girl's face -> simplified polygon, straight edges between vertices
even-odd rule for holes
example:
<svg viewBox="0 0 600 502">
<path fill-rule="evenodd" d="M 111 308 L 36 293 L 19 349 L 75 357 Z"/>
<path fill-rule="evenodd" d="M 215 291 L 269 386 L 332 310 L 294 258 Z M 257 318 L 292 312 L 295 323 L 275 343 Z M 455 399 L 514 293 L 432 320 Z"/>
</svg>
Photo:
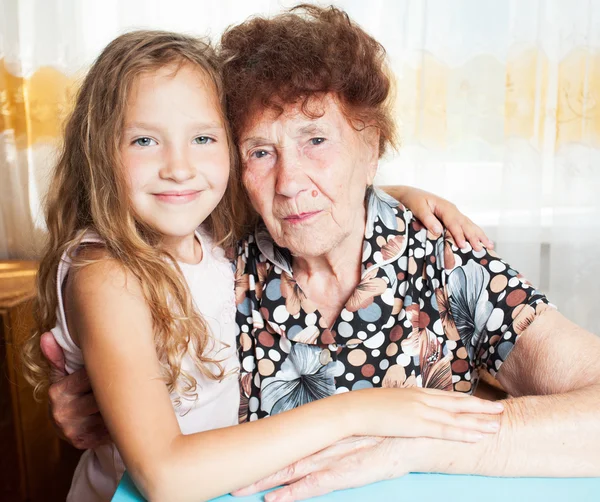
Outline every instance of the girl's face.
<svg viewBox="0 0 600 502">
<path fill-rule="evenodd" d="M 190 65 L 184 65 L 179 68 L 168 67 L 140 76 L 136 81 L 128 100 L 120 152 L 130 191 L 129 195 L 135 212 L 140 219 L 168 238 L 182 238 L 193 234 L 196 228 L 209 216 L 223 196 L 227 185 L 230 166 L 228 142 L 218 99 L 212 84 L 200 71 Z"/>
</svg>

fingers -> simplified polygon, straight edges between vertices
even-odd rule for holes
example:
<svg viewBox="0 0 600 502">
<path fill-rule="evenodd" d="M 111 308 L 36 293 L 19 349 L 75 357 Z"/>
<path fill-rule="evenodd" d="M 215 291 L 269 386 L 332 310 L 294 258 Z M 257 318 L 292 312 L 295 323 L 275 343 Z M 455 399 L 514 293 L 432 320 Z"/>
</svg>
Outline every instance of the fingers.
<svg viewBox="0 0 600 502">
<path fill-rule="evenodd" d="M 335 490 L 356 488 L 383 478 L 378 469 L 371 469 L 366 466 L 359 466 L 358 470 L 350 458 L 341 463 L 330 468 L 315 472 L 308 475 L 293 483 L 265 495 L 264 502 L 290 502 L 307 499 L 327 494 Z"/>
<path fill-rule="evenodd" d="M 44 332 L 40 338 L 40 348 L 42 353 L 52 367 L 51 378 L 52 384 L 66 375 L 64 352 L 60 346 L 59 346 L 51 332 Z"/>
<path fill-rule="evenodd" d="M 64 378 L 61 384 L 64 383 L 63 391 L 70 395 L 79 395 L 92 392 L 92 387 L 87 372 L 85 368 L 81 368 Z"/>
<path fill-rule="evenodd" d="M 321 471 L 313 475 L 309 475 L 293 483 L 265 495 L 264 502 L 293 502 L 326 494 L 334 491 L 339 484 L 335 482 L 335 477 L 329 470 Z M 355 487 L 347 484 L 339 488 L 351 488 Z"/>
<path fill-rule="evenodd" d="M 500 427 L 501 414 L 504 409 L 503 403 L 487 401 L 463 394 L 433 389 L 394 389 L 398 394 L 399 403 L 404 411 L 405 417 L 408 421 L 407 425 L 393 428 L 391 434 L 386 427 L 376 434 L 406 437 L 426 437 L 439 439 L 472 442 L 480 441 L 485 435 L 497 433 Z"/>
<path fill-rule="evenodd" d="M 94 395 L 91 392 L 82 396 L 71 402 L 71 406 L 76 409 L 75 410 L 78 415 L 85 416 L 93 415 L 100 412 Z"/>
<path fill-rule="evenodd" d="M 57 398 L 55 397 L 50 397 L 50 404 L 51 416 L 58 425 L 69 422 L 83 420 L 89 416 L 100 412 L 99 411 L 94 395 L 90 393 L 86 394 L 80 395 L 72 399 L 68 397 L 62 396 Z M 53 387 L 50 387 L 51 392 L 54 393 Z"/>
<path fill-rule="evenodd" d="M 436 391 L 440 393 L 425 393 L 424 403 L 431 407 L 439 408 L 454 413 L 499 414 L 504 411 L 504 406 L 501 402 L 484 400 L 470 395 L 457 392 Z M 423 389 L 427 391 L 432 389 Z"/>
<path fill-rule="evenodd" d="M 56 427 L 66 439 L 72 442 L 74 438 L 89 430 L 91 425 L 95 424 L 99 415 L 82 414 L 77 407 L 77 401 L 74 405 L 70 402 L 64 404 L 57 406 L 52 405 L 50 409 L 50 416 Z"/>
<path fill-rule="evenodd" d="M 445 410 L 431 408 L 424 412 L 425 420 L 420 422 L 421 426 L 414 429 L 414 437 L 427 437 L 439 439 L 469 442 L 476 442 L 488 435 L 497 433 L 500 427 L 500 419 L 498 416 L 481 414 L 468 414 L 452 413 Z"/>
<path fill-rule="evenodd" d="M 441 423 L 436 421 L 424 421 L 422 425 L 422 430 L 413 437 L 421 437 L 469 443 L 475 443 L 481 441 L 486 435 L 486 433 Z"/>
<path fill-rule="evenodd" d="M 465 247 L 467 243 L 465 237 L 462 226 L 458 222 L 454 221 L 452 223 L 448 224 L 446 228 L 451 235 L 457 246 L 461 249 Z"/>
<path fill-rule="evenodd" d="M 459 248 L 465 248 L 469 243 L 473 250 L 478 252 L 482 250 L 484 246 L 489 249 L 494 249 L 494 243 L 490 240 L 482 229 L 466 217 L 463 217 L 447 224 L 446 228 Z"/>
<path fill-rule="evenodd" d="M 91 392 L 91 386 L 85 370 L 80 370 L 72 374 L 64 377 L 59 381 L 51 385 L 48 392 L 49 399 L 50 415 L 55 427 L 61 436 L 77 448 L 86 449 L 94 447 L 107 441 L 108 435 L 102 418 L 98 412 L 98 407 L 94 396 Z"/>
<path fill-rule="evenodd" d="M 481 251 L 483 246 L 493 250 L 493 245 L 492 241 L 488 239 L 484 231 L 467 217 L 461 213 L 455 205 L 445 200 L 429 196 L 426 199 L 427 203 L 419 209 L 415 216 L 420 219 L 430 232 L 437 235 L 441 234 L 442 230 L 440 221 L 443 223 L 458 247 L 462 249 L 466 247 L 468 242 L 474 251 Z M 441 226 L 438 231 L 434 228 L 436 224 Z"/>
<path fill-rule="evenodd" d="M 249 496 L 259 492 L 291 482 L 300 477 L 295 475 L 296 469 L 296 464 L 293 464 L 285 468 L 252 484 L 248 486 L 232 492 L 231 495 L 240 497 Z"/>
<path fill-rule="evenodd" d="M 54 422 L 54 426 L 61 438 L 79 450 L 92 449 L 111 441 L 110 435 L 104 424 L 102 417 L 98 414 L 79 419 L 76 419 L 60 423 Z"/>
<path fill-rule="evenodd" d="M 76 416 L 79 409 L 78 402 L 83 396 L 81 394 L 72 392 L 69 387 L 71 385 L 76 385 L 71 383 L 73 375 L 69 375 L 58 382 L 51 385 L 48 392 L 49 402 L 54 421 L 59 424 Z M 90 409 L 89 404 L 84 399 L 84 409 Z M 91 413 L 84 413 L 83 416 L 84 417 Z"/>
<path fill-rule="evenodd" d="M 333 462 L 337 464 L 339 460 L 366 449 L 371 448 L 381 443 L 384 439 L 380 437 L 367 436 L 365 437 L 359 437 L 353 436 L 340 441 L 281 470 L 247 487 L 231 492 L 235 496 L 246 496 L 286 484 L 292 483 L 314 472 L 325 468 Z"/>
<path fill-rule="evenodd" d="M 466 247 L 468 242 L 474 251 L 481 251 L 483 246 L 493 250 L 493 245 L 492 241 L 488 239 L 484 231 L 467 217 L 461 213 L 455 205 L 444 200 L 439 200 L 433 206 L 433 215 L 438 217 L 444 224 L 458 247 L 462 249 Z M 432 231 L 425 219 L 421 219 L 430 231 Z"/>
<path fill-rule="evenodd" d="M 494 246 L 492 241 L 490 240 L 482 229 L 468 218 L 465 217 L 462 226 L 465 237 L 475 251 L 481 251 L 484 246 L 492 250 Z"/>
<path fill-rule="evenodd" d="M 59 381 L 50 385 L 48 392 L 49 400 L 52 408 L 65 408 L 73 402 L 78 400 L 87 394 L 91 394 L 91 385 L 84 368 L 70 375 L 65 376 Z M 76 409 L 78 407 L 76 402 Z"/>
<path fill-rule="evenodd" d="M 487 234 L 485 233 L 483 229 L 473 223 L 473 225 L 475 228 L 475 234 L 476 236 L 486 248 L 490 249 L 494 249 L 494 244 L 492 240 L 488 238 Z"/>
<path fill-rule="evenodd" d="M 282 502 L 303 500 L 325 494 L 336 490 L 354 488 L 381 480 L 400 476 L 409 472 L 408 457 L 396 447 L 390 448 L 381 447 L 387 444 L 396 445 L 395 440 L 386 439 L 378 442 L 371 448 L 361 449 L 351 454 L 335 458 L 318 470 L 312 472 L 297 481 L 265 495 L 265 502 Z"/>
<path fill-rule="evenodd" d="M 422 219 L 422 223 L 424 224 L 428 231 L 437 236 L 441 235 L 443 229 L 442 225 L 439 220 L 435 217 L 433 213 L 429 213 Z"/>
<path fill-rule="evenodd" d="M 78 449 L 91 449 L 99 446 L 109 441 L 110 437 L 102 418 L 98 413 L 81 421 L 69 424 L 63 432 L 66 438 L 72 445 Z"/>
<path fill-rule="evenodd" d="M 473 223 L 470 219 L 466 217 L 462 219 L 461 225 L 465 239 L 469 243 L 473 250 L 478 252 L 483 249 L 483 244 L 481 238 L 483 233 L 480 228 Z"/>
<path fill-rule="evenodd" d="M 279 486 L 286 484 L 292 483 L 323 467 L 329 461 L 329 455 L 324 455 L 319 452 L 290 465 L 283 469 L 252 484 L 246 487 L 231 493 L 235 496 L 247 496 Z"/>
<path fill-rule="evenodd" d="M 497 433 L 500 427 L 501 414 L 504 409 L 502 402 L 493 402 L 458 393 L 448 392 L 430 389 L 423 389 L 423 397 L 422 402 L 426 408 L 417 408 L 418 416 L 422 416 L 423 421 L 415 421 L 415 427 L 409 430 L 413 437 L 428 437 L 449 440 L 469 442 L 475 442 L 481 440 L 485 435 Z"/>
</svg>

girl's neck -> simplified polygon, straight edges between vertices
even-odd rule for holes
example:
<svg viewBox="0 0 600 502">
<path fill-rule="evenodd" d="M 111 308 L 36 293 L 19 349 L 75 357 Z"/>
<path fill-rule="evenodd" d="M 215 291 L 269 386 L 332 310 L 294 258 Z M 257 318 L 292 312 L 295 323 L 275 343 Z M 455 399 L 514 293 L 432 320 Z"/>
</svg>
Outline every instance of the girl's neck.
<svg viewBox="0 0 600 502">
<path fill-rule="evenodd" d="M 190 264 L 197 264 L 201 262 L 203 257 L 203 252 L 201 244 L 194 233 L 187 236 L 164 236 L 161 245 L 164 250 L 168 252 L 179 262 Z"/>
</svg>

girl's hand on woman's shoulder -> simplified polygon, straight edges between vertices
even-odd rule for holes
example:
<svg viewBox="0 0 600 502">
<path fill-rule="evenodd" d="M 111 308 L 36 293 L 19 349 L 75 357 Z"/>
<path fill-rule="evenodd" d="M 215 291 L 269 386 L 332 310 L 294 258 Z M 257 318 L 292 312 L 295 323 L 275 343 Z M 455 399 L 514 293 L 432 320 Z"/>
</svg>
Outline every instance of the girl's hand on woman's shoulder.
<svg viewBox="0 0 600 502">
<path fill-rule="evenodd" d="M 481 251 L 483 245 L 489 249 L 494 249 L 494 244 L 486 235 L 484 231 L 469 218 L 458 210 L 457 206 L 451 202 L 443 198 L 429 192 L 412 187 L 402 186 L 387 186 L 382 188 L 409 208 L 417 219 L 422 222 L 429 232 L 435 235 L 441 235 L 443 228 L 446 228 L 459 248 L 464 248 L 468 242 L 475 251 Z"/>
</svg>

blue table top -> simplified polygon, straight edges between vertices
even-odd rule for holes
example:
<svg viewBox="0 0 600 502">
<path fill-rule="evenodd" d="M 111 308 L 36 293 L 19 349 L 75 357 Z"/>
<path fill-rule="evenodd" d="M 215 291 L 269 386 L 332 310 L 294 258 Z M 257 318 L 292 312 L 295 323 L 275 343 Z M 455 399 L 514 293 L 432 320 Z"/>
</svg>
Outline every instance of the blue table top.
<svg viewBox="0 0 600 502">
<path fill-rule="evenodd" d="M 481 500 L 487 502 L 515 502 L 524 501 L 531 502 L 542 501 L 547 502 L 600 501 L 600 478 L 502 478 L 432 474 L 411 474 L 401 478 L 377 483 L 359 488 L 340 491 L 312 499 L 316 501 L 326 502 L 405 501 L 416 500 L 420 502 L 463 502 L 473 500 Z M 136 502 L 144 500 L 136 489 L 130 478 L 125 474 L 114 497 L 112 502 Z M 234 497 L 227 495 L 214 500 L 213 502 L 262 502 L 264 493 L 248 497 Z"/>
</svg>

